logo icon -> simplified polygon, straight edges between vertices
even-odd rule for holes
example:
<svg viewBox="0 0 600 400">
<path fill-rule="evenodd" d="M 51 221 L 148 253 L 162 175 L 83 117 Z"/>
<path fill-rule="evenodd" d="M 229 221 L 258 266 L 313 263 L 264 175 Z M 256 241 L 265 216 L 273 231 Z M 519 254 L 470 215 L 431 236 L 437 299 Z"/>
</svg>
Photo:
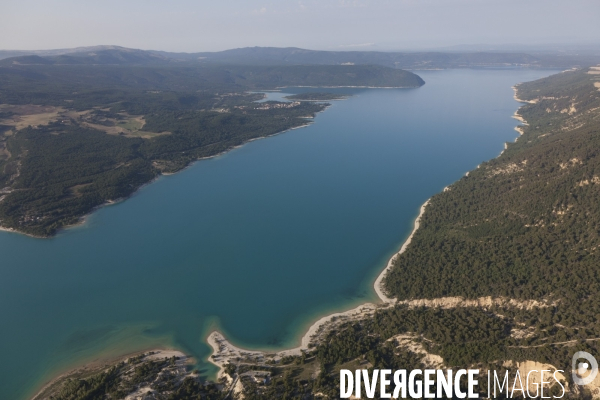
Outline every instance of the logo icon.
<svg viewBox="0 0 600 400">
<path fill-rule="evenodd" d="M 583 351 L 579 351 L 574 354 L 572 360 L 572 377 L 575 384 L 583 386 L 590 383 L 594 380 L 598 373 L 598 364 L 596 360 L 592 355 L 588 353 Z M 583 375 L 588 371 L 591 366 L 591 370 L 589 375 L 584 378 Z M 590 362 L 582 362 L 578 363 L 578 359 L 584 359 Z"/>
</svg>

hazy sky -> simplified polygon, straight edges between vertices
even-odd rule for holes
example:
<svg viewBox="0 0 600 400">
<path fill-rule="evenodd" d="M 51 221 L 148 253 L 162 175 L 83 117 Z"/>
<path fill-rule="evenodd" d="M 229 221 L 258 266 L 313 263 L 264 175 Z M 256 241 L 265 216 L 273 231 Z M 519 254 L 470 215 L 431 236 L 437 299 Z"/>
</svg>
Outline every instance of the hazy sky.
<svg viewBox="0 0 600 400">
<path fill-rule="evenodd" d="M 248 46 L 293 46 L 316 49 L 349 50 L 369 49 L 374 50 L 408 49 L 469 44 L 600 43 L 600 0 L 300 0 L 251 0 L 247 1 L 233 0 L 197 1 L 185 0 L 0 0 L 0 49 L 48 49 L 107 44 L 137 48 L 176 51 L 209 51 Z"/>
</svg>

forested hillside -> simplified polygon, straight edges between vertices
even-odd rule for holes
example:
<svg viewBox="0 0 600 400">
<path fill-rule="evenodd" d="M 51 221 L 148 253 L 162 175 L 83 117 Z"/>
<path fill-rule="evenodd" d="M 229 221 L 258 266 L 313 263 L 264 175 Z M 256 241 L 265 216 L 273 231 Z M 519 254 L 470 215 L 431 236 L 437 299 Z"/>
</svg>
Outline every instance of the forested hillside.
<svg viewBox="0 0 600 400">
<path fill-rule="evenodd" d="M 358 65 L 377 65 L 394 68 L 411 69 L 469 68 L 488 67 L 500 68 L 522 66 L 537 68 L 570 68 L 574 66 L 584 67 L 597 64 L 600 60 L 597 49 L 585 47 L 578 49 L 535 50 L 531 47 L 526 51 L 503 50 L 475 51 L 476 46 L 469 50 L 431 51 L 332 51 L 314 50 L 291 47 L 247 47 L 214 52 L 180 53 L 161 51 L 132 49 L 118 46 L 92 46 L 79 48 L 33 51 L 16 51 L 0 50 L 0 60 L 10 58 L 21 64 L 36 63 L 63 65 L 178 65 L 184 64 L 261 66 L 322 65 L 339 65 L 352 63 Z"/>
<path fill-rule="evenodd" d="M 267 47 L 247 47 L 216 52 L 208 52 L 188 54 L 171 54 L 164 52 L 158 52 L 158 54 L 183 60 L 200 60 L 205 63 L 230 64 L 275 65 L 320 64 L 338 65 L 345 63 L 353 63 L 357 65 L 375 64 L 389 67 L 415 70 L 430 69 L 522 66 L 544 68 L 569 68 L 576 65 L 581 66 L 589 66 L 600 62 L 600 58 L 595 52 L 574 54 L 566 54 L 562 52 L 540 52 L 531 54 L 524 52 L 474 51 L 466 52 L 414 51 L 410 52 L 384 51 L 321 51 L 289 47 L 285 48 Z"/>
<path fill-rule="evenodd" d="M 563 73 L 540 81 L 518 86 L 518 96 L 532 102 L 522 107 L 518 113 L 529 123 L 521 128 L 524 133 L 518 141 L 510 144 L 502 156 L 485 163 L 451 186 L 449 190 L 432 197 L 410 248 L 397 261 L 385 281 L 387 292 L 400 299 L 429 298 L 452 296 L 472 298 L 491 295 L 522 299 L 546 299 L 559 302 L 592 301 L 588 295 L 600 292 L 599 243 L 600 211 L 597 206 L 600 199 L 600 93 L 593 83 L 594 75 L 578 71 Z"/>
<path fill-rule="evenodd" d="M 418 87 L 424 84 L 421 78 L 410 72 L 378 66 L 285 66 L 275 67 L 163 66 L 94 65 L 100 61 L 110 62 L 115 57 L 125 62 L 145 59 L 146 53 L 106 50 L 90 56 L 25 56 L 0 61 L 0 226 L 41 237 L 53 235 L 61 228 L 78 222 L 81 217 L 104 203 L 124 198 L 160 174 L 176 172 L 196 160 L 221 153 L 250 140 L 271 135 L 310 123 L 310 118 L 327 107 L 326 103 L 290 102 L 255 103 L 264 95 L 248 92 L 257 89 L 274 89 L 281 86 L 331 86 Z M 76 63 L 65 57 L 77 57 Z"/>
<path fill-rule="evenodd" d="M 484 164 L 430 200 L 409 248 L 395 262 L 384 282 L 386 291 L 401 301 L 396 305 L 382 308 L 372 317 L 335 324 L 315 349 L 285 369 L 273 369 L 274 383 L 267 386 L 246 384 L 246 398 L 317 398 L 316 393 L 335 399 L 339 396 L 339 369 L 402 369 L 458 367 L 514 371 L 518 362 L 533 361 L 564 370 L 565 383 L 571 382 L 571 356 L 579 350 L 600 354 L 600 229 L 600 80 L 596 70 L 585 69 L 563 73 L 518 86 L 518 97 L 528 102 L 518 112 L 529 124 L 520 127 L 523 133 L 516 143 L 509 143 L 501 156 Z M 581 391 L 571 384 L 567 397 L 591 399 L 595 385 Z M 487 383 L 481 378 L 481 394 L 486 393 Z M 554 385 L 551 392 L 560 397 L 560 386 Z M 305 379 L 306 371 L 312 371 L 313 379 Z"/>
<path fill-rule="evenodd" d="M 49 59 L 36 56 L 27 56 L 0 61 L 0 88 L 11 94 L 27 89 L 21 96 L 44 94 L 49 98 L 76 87 L 80 89 L 103 88 L 120 89 L 194 91 L 227 91 L 257 89 L 273 89 L 283 86 L 360 86 L 383 87 L 420 87 L 425 82 L 417 75 L 408 71 L 375 65 L 296 65 L 284 66 L 204 65 L 189 64 L 175 65 L 72 65 L 55 64 Z M 13 100 L 4 96 L 0 101 Z"/>
<path fill-rule="evenodd" d="M 339 369 L 397 369 L 474 367 L 481 370 L 514 371 L 518 362 L 533 361 L 564 370 L 564 383 L 571 384 L 570 359 L 577 350 L 600 353 L 600 271 L 599 267 L 600 221 L 600 80 L 596 70 L 585 69 L 558 74 L 548 78 L 518 86 L 517 96 L 527 102 L 518 112 L 529 124 L 520 127 L 523 133 L 516 143 L 509 143 L 501 156 L 484 164 L 430 200 L 409 248 L 395 262 L 384 282 L 387 292 L 400 300 L 396 305 L 382 305 L 372 316 L 335 320 L 302 355 L 258 364 L 249 357 L 227 365 L 224 372 L 241 383 L 243 399 L 292 399 L 339 398 Z M 570 384 L 566 398 L 591 398 L 595 386 L 580 391 Z M 198 388 L 189 395 L 218 399 L 223 395 Z M 561 388 L 555 384 L 545 396 L 560 396 Z M 480 379 L 482 398 L 487 390 L 487 381 Z M 88 399 L 92 397 L 81 396 L 67 398 Z M 269 379 L 253 379 L 258 375 Z M 89 383 L 79 382 L 79 388 Z M 226 383 L 222 390 L 230 391 Z"/>
</svg>

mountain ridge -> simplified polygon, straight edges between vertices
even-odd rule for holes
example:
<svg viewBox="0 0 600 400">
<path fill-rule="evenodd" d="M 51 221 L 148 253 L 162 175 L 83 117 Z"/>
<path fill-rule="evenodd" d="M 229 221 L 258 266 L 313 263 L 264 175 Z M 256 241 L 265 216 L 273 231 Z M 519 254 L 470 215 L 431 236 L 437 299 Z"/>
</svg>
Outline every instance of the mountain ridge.
<svg viewBox="0 0 600 400">
<path fill-rule="evenodd" d="M 457 52 L 453 51 L 390 52 L 376 51 L 333 51 L 304 49 L 296 47 L 244 47 L 215 52 L 196 52 L 190 53 L 135 49 L 112 45 L 95 46 L 66 49 L 31 51 L 9 50 L 0 50 L 0 60 L 11 62 L 22 63 L 23 57 L 38 56 L 56 65 L 150 65 L 179 63 L 190 64 L 273 65 L 310 65 L 371 64 L 403 69 L 428 69 L 498 67 L 562 68 L 582 67 L 594 65 L 600 62 L 600 55 L 595 53 L 570 54 L 541 52 L 537 53 L 522 52 L 468 51 Z"/>
</svg>

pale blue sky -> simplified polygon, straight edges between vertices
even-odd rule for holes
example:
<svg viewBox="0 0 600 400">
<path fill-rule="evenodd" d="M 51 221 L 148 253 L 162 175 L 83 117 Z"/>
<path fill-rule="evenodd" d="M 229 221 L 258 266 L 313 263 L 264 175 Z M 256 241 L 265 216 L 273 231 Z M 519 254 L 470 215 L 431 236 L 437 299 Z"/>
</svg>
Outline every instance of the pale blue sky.
<svg viewBox="0 0 600 400">
<path fill-rule="evenodd" d="M 48 49 L 107 44 L 137 48 L 173 51 L 210 51 L 249 46 L 293 46 L 316 49 L 347 50 L 396 50 L 471 44 L 600 43 L 600 0 L 307 0 L 251 1 L 229 0 L 210 1 L 176 0 L 0 0 L 0 49 Z"/>
</svg>

